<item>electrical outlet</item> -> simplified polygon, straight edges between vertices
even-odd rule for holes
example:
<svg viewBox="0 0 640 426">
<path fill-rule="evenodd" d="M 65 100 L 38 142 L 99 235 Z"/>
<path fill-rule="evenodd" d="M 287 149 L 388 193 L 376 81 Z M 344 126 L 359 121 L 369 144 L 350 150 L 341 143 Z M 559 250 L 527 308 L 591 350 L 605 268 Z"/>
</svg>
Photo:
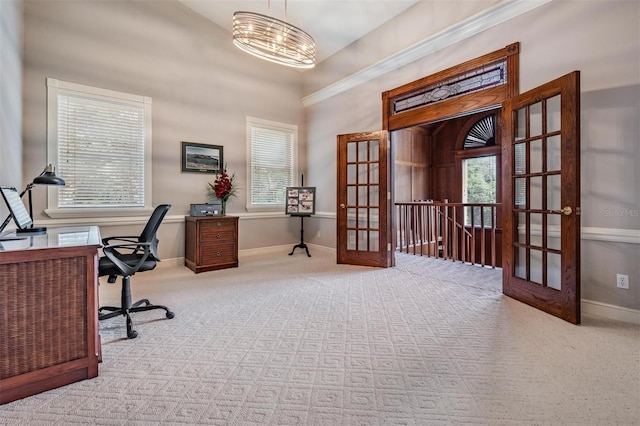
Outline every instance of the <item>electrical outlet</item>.
<svg viewBox="0 0 640 426">
<path fill-rule="evenodd" d="M 629 279 L 628 275 L 621 274 L 617 274 L 616 277 L 617 287 L 623 289 L 629 289 Z"/>
</svg>

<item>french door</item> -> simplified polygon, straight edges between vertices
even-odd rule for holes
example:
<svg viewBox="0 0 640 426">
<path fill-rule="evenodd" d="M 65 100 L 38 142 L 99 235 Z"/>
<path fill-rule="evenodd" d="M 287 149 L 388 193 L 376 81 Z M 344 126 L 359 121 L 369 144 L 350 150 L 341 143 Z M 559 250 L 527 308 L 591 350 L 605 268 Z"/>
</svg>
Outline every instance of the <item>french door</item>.
<svg viewBox="0 0 640 426">
<path fill-rule="evenodd" d="M 388 142 L 386 130 L 342 135 L 337 136 L 337 241 L 337 263 L 369 266 L 386 267 L 393 265 L 393 254 L 390 248 L 390 199 L 388 189 Z"/>
<path fill-rule="evenodd" d="M 503 230 L 503 293 L 511 297 L 575 324 L 580 324 L 580 200 L 579 85 L 580 73 L 576 71 L 508 100 L 503 105 L 503 207 L 505 223 Z"/>
</svg>

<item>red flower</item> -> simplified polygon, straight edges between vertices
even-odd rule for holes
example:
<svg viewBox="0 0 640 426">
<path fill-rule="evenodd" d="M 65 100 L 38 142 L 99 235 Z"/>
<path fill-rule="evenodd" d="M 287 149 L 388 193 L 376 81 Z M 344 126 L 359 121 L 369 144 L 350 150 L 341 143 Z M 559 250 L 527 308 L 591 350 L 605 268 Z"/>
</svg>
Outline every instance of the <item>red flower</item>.
<svg viewBox="0 0 640 426">
<path fill-rule="evenodd" d="M 224 169 L 216 178 L 213 184 L 209 183 L 210 188 L 215 194 L 216 198 L 226 202 L 229 198 L 235 196 L 235 188 L 234 184 L 235 178 L 235 174 L 229 175 Z"/>
</svg>

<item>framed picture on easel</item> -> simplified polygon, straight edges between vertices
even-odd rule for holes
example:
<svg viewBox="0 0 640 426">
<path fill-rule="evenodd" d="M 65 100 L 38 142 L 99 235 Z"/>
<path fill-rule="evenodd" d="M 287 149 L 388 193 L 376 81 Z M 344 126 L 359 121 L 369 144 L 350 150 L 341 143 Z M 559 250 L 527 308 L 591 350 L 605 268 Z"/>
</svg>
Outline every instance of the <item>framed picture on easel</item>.
<svg viewBox="0 0 640 426">
<path fill-rule="evenodd" d="M 286 199 L 286 214 L 297 216 L 306 216 L 315 214 L 315 187 L 286 187 L 287 194 Z"/>
</svg>

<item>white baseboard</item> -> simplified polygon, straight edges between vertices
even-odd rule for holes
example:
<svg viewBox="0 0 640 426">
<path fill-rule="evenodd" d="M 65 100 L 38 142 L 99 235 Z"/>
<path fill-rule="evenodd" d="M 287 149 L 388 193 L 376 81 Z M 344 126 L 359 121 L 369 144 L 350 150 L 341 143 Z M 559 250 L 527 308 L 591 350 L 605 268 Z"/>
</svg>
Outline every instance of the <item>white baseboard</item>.
<svg viewBox="0 0 640 426">
<path fill-rule="evenodd" d="M 249 256 L 264 254 L 275 253 L 291 252 L 293 244 L 289 245 L 272 246 L 250 249 L 239 250 L 238 257 L 241 258 Z M 185 266 L 185 257 L 178 257 L 176 258 L 162 259 L 162 261 L 158 263 L 158 268 L 163 268 L 179 266 Z M 307 244 L 311 254 L 314 251 L 321 251 L 327 253 L 331 253 L 335 254 L 336 250 L 334 248 L 313 244 Z"/>
<path fill-rule="evenodd" d="M 592 314 L 610 319 L 626 322 L 634 324 L 640 325 L 640 310 L 621 307 L 600 302 L 582 299 L 581 302 L 581 309 L 582 313 Z"/>
<path fill-rule="evenodd" d="M 185 266 L 185 258 L 183 257 L 176 257 L 178 258 L 161 259 L 161 261 L 157 264 L 157 268 L 160 269 L 179 266 Z"/>
<path fill-rule="evenodd" d="M 264 247 L 251 249 L 247 249 L 239 250 L 238 255 L 239 258 L 256 255 L 262 254 L 290 252 L 293 244 L 289 245 L 284 245 Z"/>
<path fill-rule="evenodd" d="M 284 245 L 241 250 L 239 252 L 239 258 L 255 255 L 273 253 L 284 253 L 282 252 L 290 253 L 294 245 L 292 244 L 290 245 Z M 333 248 L 328 247 L 314 244 L 307 244 L 311 255 L 315 251 L 321 251 L 327 253 L 335 253 L 337 251 Z"/>
</svg>

